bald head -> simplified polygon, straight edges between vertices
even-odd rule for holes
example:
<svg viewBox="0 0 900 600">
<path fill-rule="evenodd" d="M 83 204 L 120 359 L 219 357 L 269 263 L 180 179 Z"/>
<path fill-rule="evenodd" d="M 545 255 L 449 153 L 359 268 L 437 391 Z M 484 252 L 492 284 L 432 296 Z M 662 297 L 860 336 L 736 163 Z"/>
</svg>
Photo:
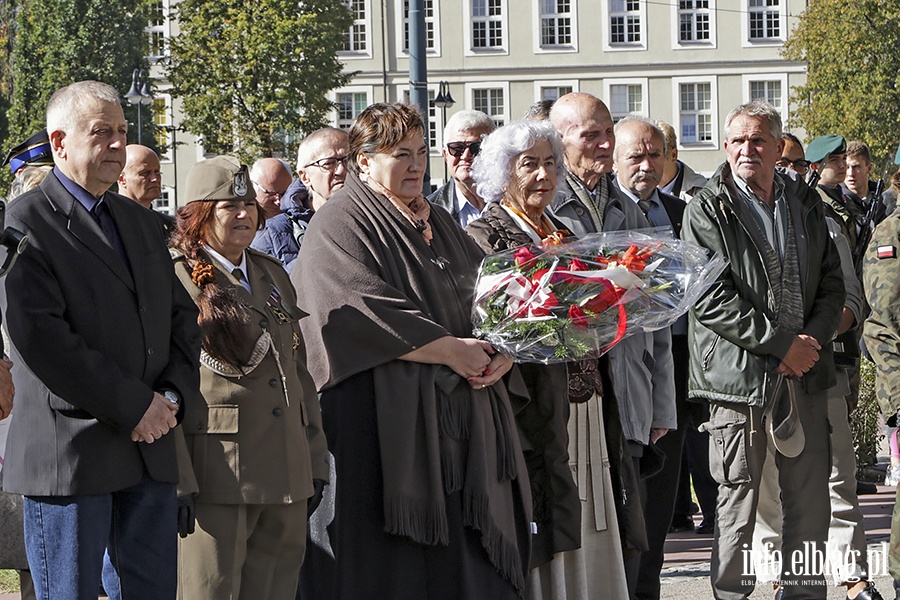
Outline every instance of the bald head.
<svg viewBox="0 0 900 600">
<path fill-rule="evenodd" d="M 346 161 L 349 151 L 349 135 L 344 131 L 330 126 L 313 132 L 302 141 L 298 149 L 297 173 L 310 193 L 310 203 L 313 209 L 317 210 L 338 190 L 343 186 L 347 172 Z"/>
<path fill-rule="evenodd" d="M 281 213 L 281 198 L 293 181 L 289 166 L 281 159 L 267 157 L 257 160 L 252 166 L 249 174 L 255 189 L 257 201 L 265 213 L 267 218 L 271 218 Z"/>
<path fill-rule="evenodd" d="M 126 147 L 126 161 L 125 166 L 117 181 L 119 189 L 119 193 L 150 209 L 154 201 L 161 196 L 161 182 L 160 161 L 156 153 L 151 149 L 143 145 L 131 144 Z"/>
<path fill-rule="evenodd" d="M 560 97 L 553 106 L 550 113 L 550 121 L 561 135 L 565 152 L 565 162 L 570 171 L 584 183 L 587 188 L 592 190 L 602 175 L 610 171 L 612 167 L 612 155 L 615 144 L 615 137 L 612 118 L 607 107 L 598 97 L 582 92 L 574 92 Z"/>
</svg>

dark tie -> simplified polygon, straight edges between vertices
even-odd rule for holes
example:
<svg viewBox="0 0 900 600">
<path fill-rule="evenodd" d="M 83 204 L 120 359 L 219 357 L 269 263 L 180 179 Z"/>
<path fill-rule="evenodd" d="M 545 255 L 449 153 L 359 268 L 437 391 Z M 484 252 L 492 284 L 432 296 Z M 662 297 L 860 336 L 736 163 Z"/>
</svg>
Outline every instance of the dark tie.
<svg viewBox="0 0 900 600">
<path fill-rule="evenodd" d="M 251 291 L 248 280 L 247 281 L 241 268 L 236 268 L 232 270 L 232 274 L 237 281 L 249 292 Z"/>
<path fill-rule="evenodd" d="M 644 214 L 649 217 L 649 212 L 652 206 L 650 200 L 638 200 L 638 204 Z"/>
<path fill-rule="evenodd" d="M 130 267 L 125 250 L 124 246 L 113 218 L 106 203 L 101 199 L 94 207 L 91 211 L 91 215 L 100 226 L 109 244 L 115 249 L 122 259 L 126 266 Z"/>
</svg>

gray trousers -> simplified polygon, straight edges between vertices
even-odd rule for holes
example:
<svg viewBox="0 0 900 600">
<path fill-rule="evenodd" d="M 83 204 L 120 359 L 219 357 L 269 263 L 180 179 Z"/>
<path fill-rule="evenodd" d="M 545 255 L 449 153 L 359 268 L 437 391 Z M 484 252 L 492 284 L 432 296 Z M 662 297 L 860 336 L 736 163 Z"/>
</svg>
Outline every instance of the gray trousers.
<svg viewBox="0 0 900 600">
<path fill-rule="evenodd" d="M 856 492 L 856 466 L 852 435 L 849 425 L 847 401 L 841 396 L 828 396 L 828 415 L 831 428 L 832 460 L 832 469 L 829 482 L 831 509 L 831 520 L 828 535 L 828 563 L 834 584 L 854 583 L 862 579 L 869 579 L 867 547 L 863 517 Z M 760 493 L 754 542 L 755 557 L 757 561 L 755 570 L 758 581 L 776 581 L 780 579 L 781 565 L 769 560 L 765 548 L 781 551 L 781 505 L 778 493 L 777 470 L 774 464 L 774 447 L 770 442 Z"/>
<path fill-rule="evenodd" d="M 715 536 L 711 566 L 711 578 L 714 597 L 720 600 L 743 600 L 751 594 L 755 586 L 752 547 L 760 485 L 764 468 L 767 448 L 766 429 L 762 408 L 738 404 L 712 402 L 710 406 L 710 420 L 706 427 L 710 434 L 710 472 L 719 485 Z M 785 598 L 824 599 L 827 591 L 823 572 L 830 515 L 828 480 L 831 468 L 831 458 L 826 393 L 807 395 L 798 384 L 796 401 L 806 440 L 804 450 L 795 459 L 776 455 L 783 512 L 783 572 L 781 583 L 785 589 Z"/>
</svg>

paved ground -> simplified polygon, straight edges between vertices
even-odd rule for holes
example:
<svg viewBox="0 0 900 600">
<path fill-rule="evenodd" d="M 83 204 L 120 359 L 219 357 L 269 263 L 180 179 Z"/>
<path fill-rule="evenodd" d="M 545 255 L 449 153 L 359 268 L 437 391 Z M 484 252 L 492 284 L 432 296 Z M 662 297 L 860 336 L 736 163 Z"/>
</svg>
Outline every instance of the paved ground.
<svg viewBox="0 0 900 600">
<path fill-rule="evenodd" d="M 666 543 L 666 557 L 663 571 L 661 575 L 662 585 L 661 598 L 665 600 L 678 600 L 712 598 L 709 583 L 709 560 L 713 536 L 701 536 L 691 533 L 671 534 Z M 870 568 L 875 575 L 874 581 L 886 600 L 894 599 L 891 581 L 884 561 L 890 532 L 890 521 L 895 499 L 895 489 L 879 485 L 877 494 L 860 496 L 860 504 L 864 515 L 871 563 Z M 772 597 L 769 585 L 761 585 L 751 597 L 755 600 L 762 600 Z M 845 598 L 844 588 L 831 588 L 828 596 L 829 600 Z"/>
<path fill-rule="evenodd" d="M 711 550 L 712 536 L 701 536 L 691 533 L 671 534 L 667 542 L 664 568 L 661 575 L 663 600 L 693 600 L 711 598 L 709 583 L 709 559 Z M 885 562 L 886 546 L 890 531 L 890 519 L 894 504 L 895 489 L 879 485 L 877 494 L 862 496 L 860 502 L 865 519 L 871 566 L 876 584 L 886 600 L 893 600 L 892 582 L 888 576 Z M 762 586 L 750 597 L 754 600 L 764 600 L 771 597 L 770 587 Z M 827 600 L 840 600 L 846 597 L 842 588 L 830 588 Z M 0 594 L 0 600 L 18 600 L 18 594 Z"/>
</svg>

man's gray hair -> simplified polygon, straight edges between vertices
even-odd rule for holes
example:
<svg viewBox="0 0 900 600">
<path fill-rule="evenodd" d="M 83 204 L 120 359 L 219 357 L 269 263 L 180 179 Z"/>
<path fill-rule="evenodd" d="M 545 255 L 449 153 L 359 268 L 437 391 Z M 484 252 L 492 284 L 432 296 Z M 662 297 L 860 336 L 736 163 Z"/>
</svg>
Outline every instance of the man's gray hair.
<svg viewBox="0 0 900 600">
<path fill-rule="evenodd" d="M 780 140 L 782 135 L 782 120 L 780 112 L 773 105 L 761 100 L 755 100 L 751 102 L 743 104 L 731 110 L 726 117 L 724 127 L 724 132 L 726 140 L 729 138 L 729 129 L 733 120 L 739 116 L 746 116 L 766 119 L 769 125 L 769 132 L 771 136 L 777 140 Z"/>
<path fill-rule="evenodd" d="M 489 132 L 493 131 L 496 125 L 492 118 L 488 115 L 480 111 L 474 110 L 462 110 L 453 114 L 447 122 L 444 131 L 444 139 L 450 138 L 451 134 L 460 132 L 483 129 Z"/>
<path fill-rule="evenodd" d="M 298 147 L 296 168 L 298 172 L 306 168 L 306 166 L 312 162 L 312 154 L 321 144 L 327 140 L 335 141 L 340 140 L 344 142 L 347 147 L 349 147 L 349 136 L 347 131 L 334 127 L 324 127 L 311 133 L 302 140 Z"/>
<path fill-rule="evenodd" d="M 658 126 L 654 120 L 638 115 L 629 115 L 618 121 L 614 126 L 614 133 L 618 136 L 620 128 L 632 123 L 642 123 L 659 135 L 663 142 L 663 154 L 667 155 L 669 146 L 664 131 Z M 619 145 L 617 143 L 613 151 L 613 158 L 616 159 L 618 152 Z"/>
<path fill-rule="evenodd" d="M 513 162 L 516 156 L 530 149 L 541 139 L 549 142 L 556 164 L 557 176 L 562 177 L 564 167 L 562 142 L 554 127 L 549 122 L 530 119 L 523 119 L 504 126 L 494 131 L 483 141 L 480 152 L 473 162 L 472 173 L 478 195 L 487 202 L 498 201 L 502 198 L 511 180 L 514 169 Z"/>
<path fill-rule="evenodd" d="M 46 126 L 48 134 L 57 130 L 69 133 L 77 126 L 81 108 L 87 101 L 92 100 L 120 104 L 119 95 L 116 89 L 109 85 L 98 81 L 88 80 L 74 83 L 59 89 L 52 95 L 47 105 L 46 114 Z"/>
</svg>

